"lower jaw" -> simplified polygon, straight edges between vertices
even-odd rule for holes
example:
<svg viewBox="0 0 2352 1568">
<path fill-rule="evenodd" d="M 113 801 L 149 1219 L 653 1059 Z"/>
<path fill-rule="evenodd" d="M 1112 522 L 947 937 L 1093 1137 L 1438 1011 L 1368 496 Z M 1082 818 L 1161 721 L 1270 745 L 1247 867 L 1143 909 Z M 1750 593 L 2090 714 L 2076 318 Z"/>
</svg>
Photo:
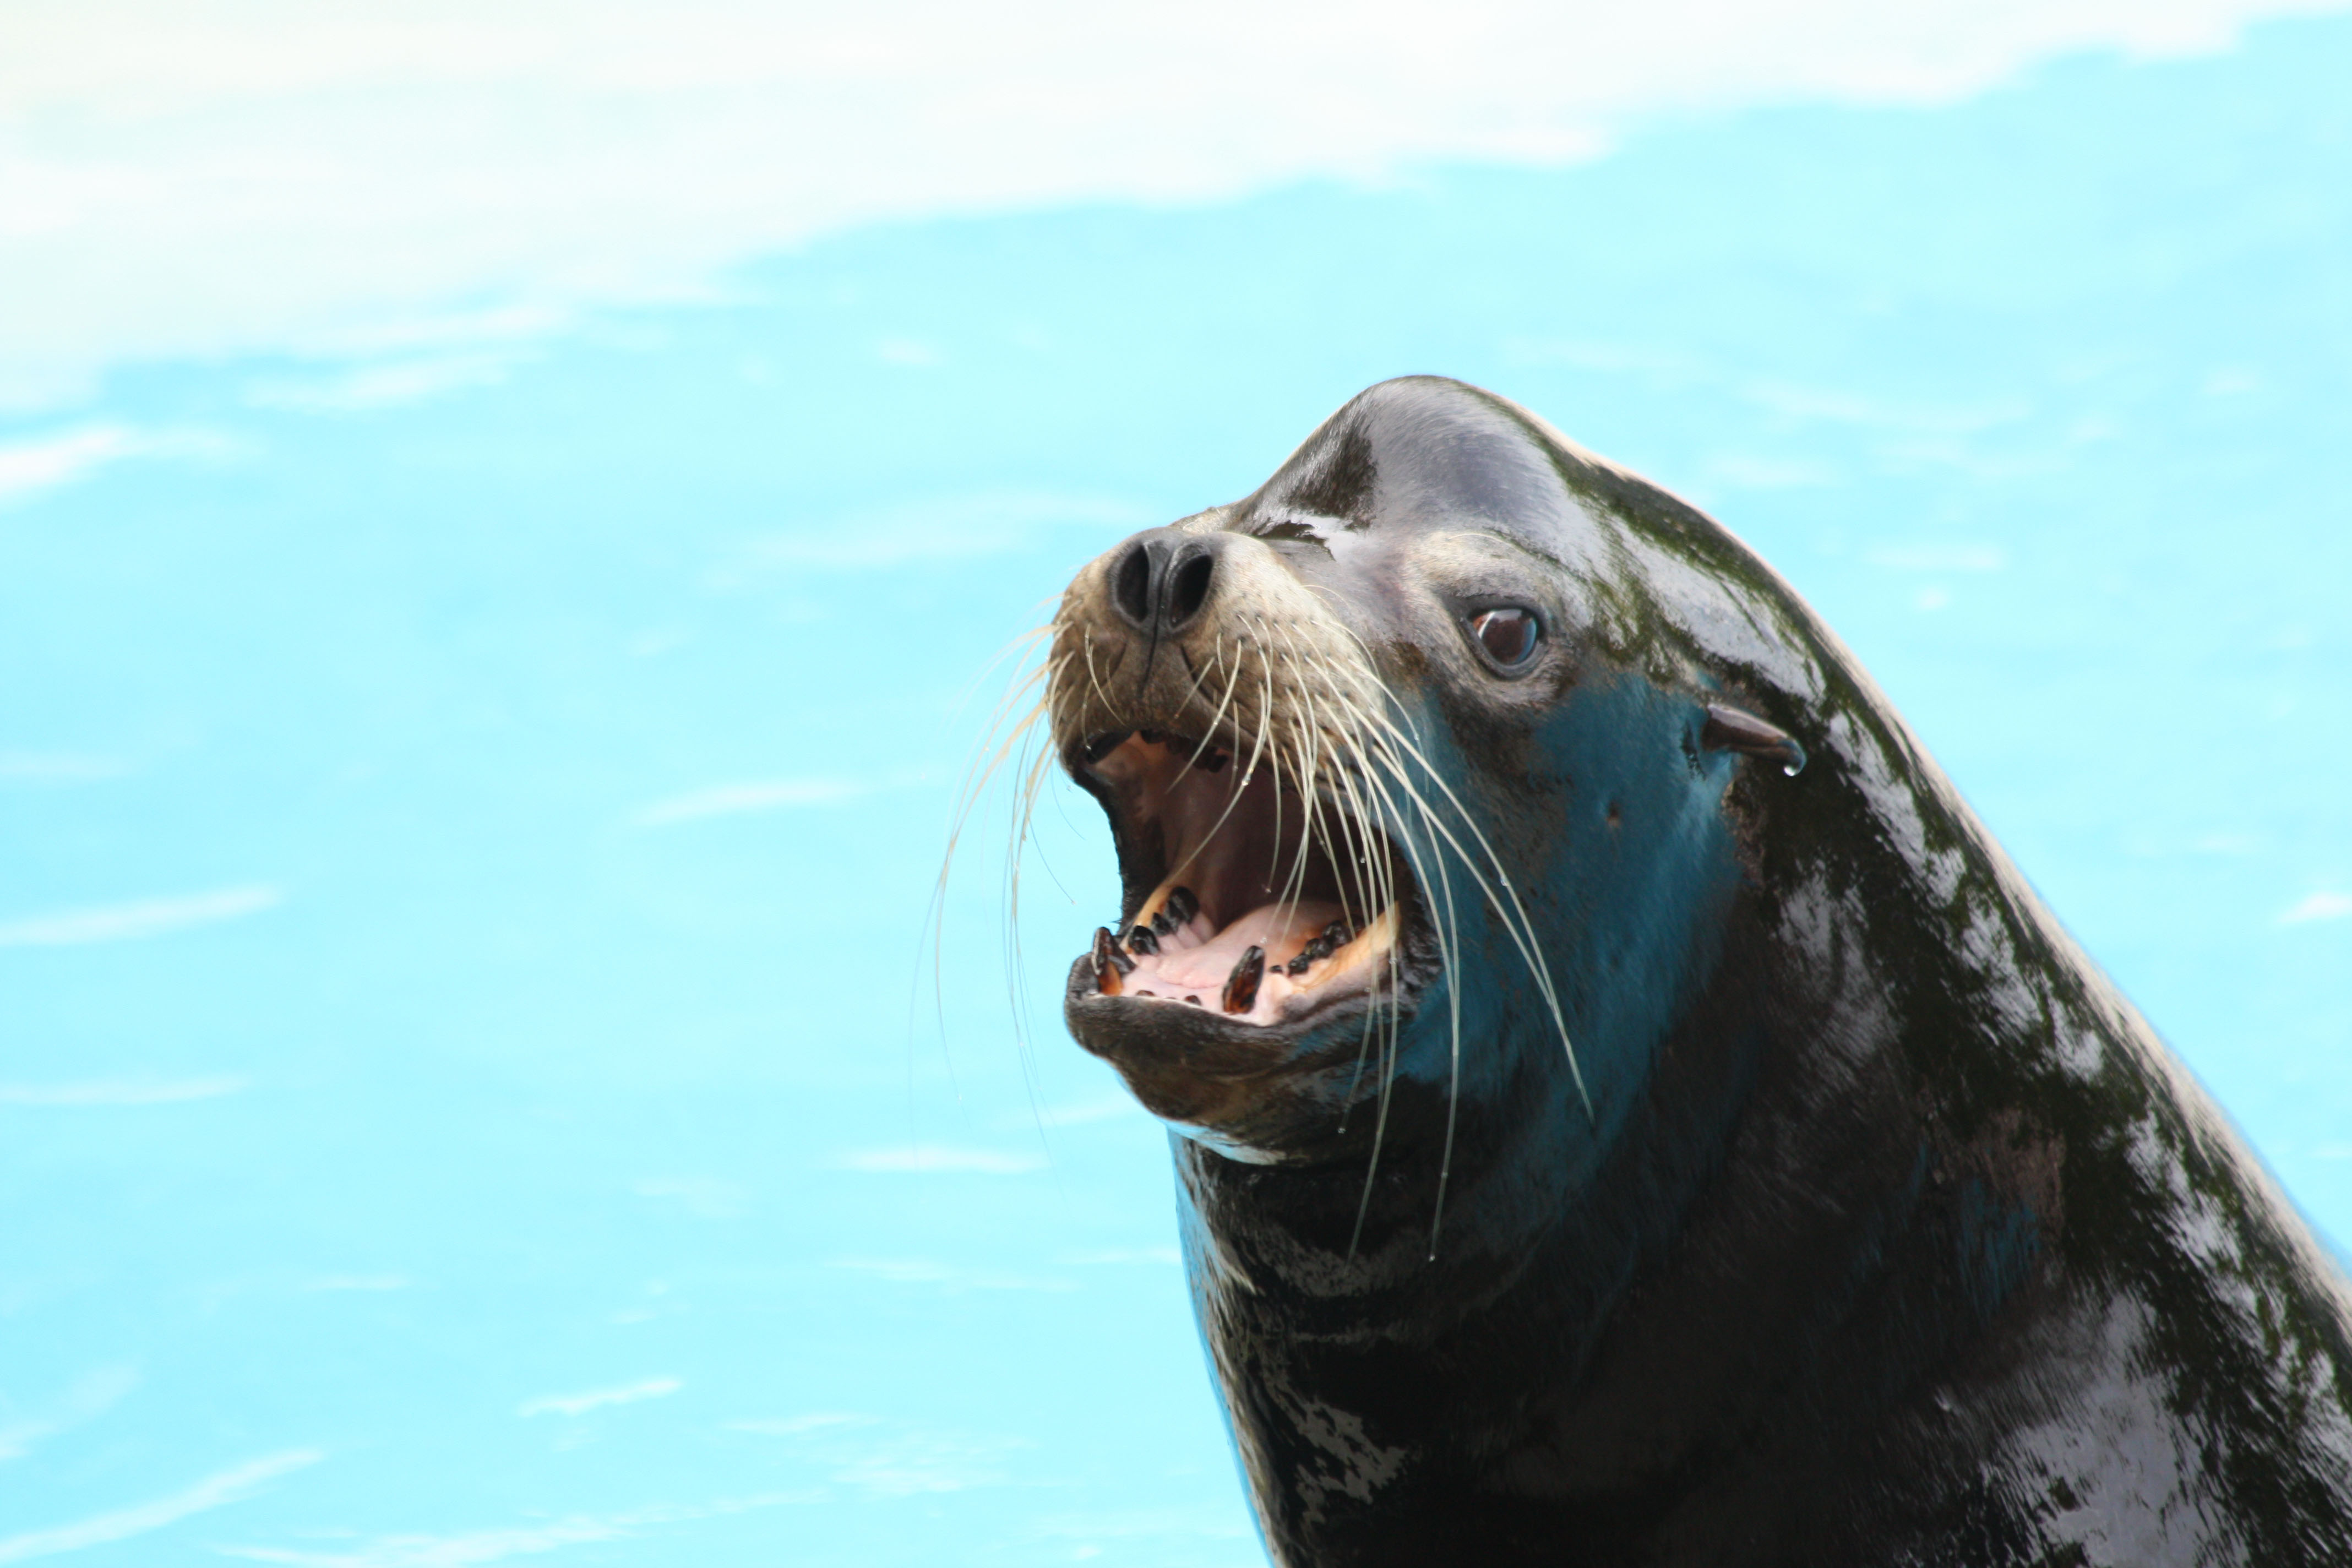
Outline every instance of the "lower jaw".
<svg viewBox="0 0 2352 1568">
<path fill-rule="evenodd" d="M 1303 1016 L 1272 1028 L 1245 1025 L 1202 1007 L 1101 997 L 1088 989 L 1087 960 L 1081 958 L 1073 968 L 1065 1019 L 1078 1045 L 1115 1068 L 1139 1103 L 1188 1139 L 1229 1159 L 1254 1165 L 1318 1164 L 1360 1152 L 1377 1119 L 1348 1109 L 1359 1088 L 1377 1086 L 1388 1031 L 1411 1026 L 1417 993 L 1409 990 L 1391 1025 L 1388 997 L 1380 999 L 1378 1018 L 1366 1018 L 1374 1003 L 1367 991 L 1334 994 Z"/>
<path fill-rule="evenodd" d="M 1151 1110 L 1172 1120 L 1197 1121 L 1200 1116 L 1166 1106 L 1159 1100 L 1223 1100 L 1226 1085 L 1255 1093 L 1277 1080 L 1355 1061 L 1365 1044 L 1411 1018 L 1420 987 L 1383 979 L 1379 987 L 1349 978 L 1287 997 L 1281 1015 L 1266 1022 L 1223 1012 L 1213 998 L 1190 1005 L 1181 998 L 1106 994 L 1096 987 L 1092 953 L 1073 963 L 1065 997 L 1065 1019 L 1078 1045 L 1118 1068 Z"/>
</svg>

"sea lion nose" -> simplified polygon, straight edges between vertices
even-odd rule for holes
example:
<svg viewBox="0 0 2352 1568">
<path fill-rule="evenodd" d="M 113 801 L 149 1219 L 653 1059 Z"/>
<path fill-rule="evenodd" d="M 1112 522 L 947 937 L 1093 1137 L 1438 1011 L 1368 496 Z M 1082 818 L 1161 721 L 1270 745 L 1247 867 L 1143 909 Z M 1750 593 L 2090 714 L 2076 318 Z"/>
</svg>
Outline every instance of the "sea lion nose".
<svg viewBox="0 0 2352 1568">
<path fill-rule="evenodd" d="M 1218 559 L 1225 541 L 1222 535 L 1199 535 L 1159 528 L 1138 536 L 1110 571 L 1110 597 L 1114 609 L 1135 628 L 1157 638 L 1178 632 L 1199 614 L 1213 594 Z"/>
</svg>

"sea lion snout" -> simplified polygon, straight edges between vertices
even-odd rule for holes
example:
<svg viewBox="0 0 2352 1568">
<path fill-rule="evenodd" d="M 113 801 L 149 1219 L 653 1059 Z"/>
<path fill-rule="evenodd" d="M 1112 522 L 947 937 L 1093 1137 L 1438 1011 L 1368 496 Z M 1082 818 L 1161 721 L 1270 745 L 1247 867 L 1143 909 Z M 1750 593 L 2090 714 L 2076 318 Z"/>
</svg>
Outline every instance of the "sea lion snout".
<svg viewBox="0 0 2352 1568">
<path fill-rule="evenodd" d="M 1328 1138 L 1330 1111 L 1309 1080 L 1352 1066 L 1370 1033 L 1394 1030 L 1433 971 L 1414 897 L 1416 845 L 1399 838 L 1393 781 L 1376 770 L 1395 722 L 1391 695 L 1361 637 L 1316 584 L 1294 542 L 1241 531 L 1242 509 L 1226 506 L 1131 536 L 1078 571 L 1055 616 L 1046 701 L 1056 755 L 1108 815 L 1123 886 L 1118 913 L 1073 967 L 1065 1014 L 1081 1044 L 1116 1064 L 1151 1110 L 1200 1133 L 1262 1144 Z"/>
</svg>

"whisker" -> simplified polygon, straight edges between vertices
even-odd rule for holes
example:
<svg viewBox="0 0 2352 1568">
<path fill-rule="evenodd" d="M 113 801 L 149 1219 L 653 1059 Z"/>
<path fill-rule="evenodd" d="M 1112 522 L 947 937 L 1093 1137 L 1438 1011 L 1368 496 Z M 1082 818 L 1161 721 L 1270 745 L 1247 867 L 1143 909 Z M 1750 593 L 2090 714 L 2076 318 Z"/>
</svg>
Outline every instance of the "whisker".
<svg viewBox="0 0 2352 1568">
<path fill-rule="evenodd" d="M 1414 873 L 1430 897 L 1431 922 L 1452 1006 L 1451 1035 L 1458 1075 L 1459 1015 L 1458 923 L 1454 918 L 1451 882 L 1442 855 L 1424 857 L 1417 836 L 1407 828 L 1397 836 Z M 1391 977 L 1400 1005 L 1392 1008 L 1383 1048 L 1383 1074 L 1374 1135 L 1348 1255 L 1355 1257 L 1369 1211 L 1391 1102 L 1400 1041 L 1402 974 L 1399 952 L 1392 946 L 1389 955 Z M 1390 818 L 1404 828 L 1404 817 L 1387 788 L 1392 782 L 1425 820 L 1429 808 L 1407 778 L 1394 775 L 1385 784 L 1377 772 L 1365 774 L 1367 784 L 1381 797 Z M 1381 762 L 1378 746 L 1367 754 Z"/>
<path fill-rule="evenodd" d="M 1190 773 L 1202 756 L 1212 747 L 1237 685 L 1243 663 L 1237 656 L 1234 662 L 1224 693 L 1202 738 L 1178 774 L 1179 781 Z M 1216 641 L 1216 661 L 1223 663 L 1223 637 L 1221 633 Z"/>
<path fill-rule="evenodd" d="M 1171 882 L 1192 864 L 1214 838 L 1239 805 L 1247 784 L 1255 774 L 1266 743 L 1272 708 L 1270 688 L 1266 688 L 1261 697 L 1258 732 L 1248 764 L 1230 789 L 1226 805 L 1208 832 L 1177 867 L 1167 875 Z"/>
<path fill-rule="evenodd" d="M 1503 866 L 1473 816 L 1401 727 L 1385 718 L 1377 720 L 1382 735 L 1375 750 L 1400 782 L 1411 788 L 1403 761 L 1408 755 L 1444 798 L 1494 869 L 1495 883 L 1488 883 L 1486 872 L 1424 802 L 1425 820 L 1444 836 L 1493 904 L 1548 999 L 1557 1003 L 1547 967 L 1531 943 L 1533 927 Z M 1510 910 L 1493 893 L 1497 883 L 1510 898 Z M 1559 1030 L 1565 1045 L 1567 1036 L 1563 1026 Z"/>
<path fill-rule="evenodd" d="M 944 924 L 947 895 L 956 859 L 982 798 L 1001 771 L 1033 742 L 1040 720 L 1050 717 L 1055 686 L 1069 659 L 1067 652 L 1054 653 L 1046 637 L 1058 636 L 1062 624 L 1058 616 L 1053 622 L 1024 633 L 990 662 L 999 667 L 1009 654 L 1025 662 L 1043 642 L 1049 651 L 1043 663 L 1023 671 L 1018 665 L 988 719 L 980 745 L 959 786 L 951 811 L 948 839 L 928 902 L 919 943 L 929 943 L 936 1023 L 944 1054 L 948 1037 L 944 1010 Z M 1014 959 L 1007 968 L 1018 1016 L 1017 931 L 1013 933 Z M 951 1083 L 955 1072 L 951 1053 L 946 1058 Z M 1039 693 L 1023 708 L 1024 693 Z"/>
<path fill-rule="evenodd" d="M 1589 1117 L 1598 1119 L 1565 1024 L 1563 1012 L 1531 920 L 1507 869 L 1471 814 L 1439 773 L 1402 731 L 1391 723 L 1386 730 L 1409 753 L 1449 803 L 1494 869 L 1495 882 L 1509 899 L 1510 910 L 1505 910 L 1468 853 L 1447 833 L 1448 839 L 1480 882 L 1501 920 L 1502 928 L 1518 951 L 1542 994 L 1570 1068 L 1572 1079 Z M 1428 819 L 1433 826 L 1445 831 L 1433 814 Z"/>
</svg>

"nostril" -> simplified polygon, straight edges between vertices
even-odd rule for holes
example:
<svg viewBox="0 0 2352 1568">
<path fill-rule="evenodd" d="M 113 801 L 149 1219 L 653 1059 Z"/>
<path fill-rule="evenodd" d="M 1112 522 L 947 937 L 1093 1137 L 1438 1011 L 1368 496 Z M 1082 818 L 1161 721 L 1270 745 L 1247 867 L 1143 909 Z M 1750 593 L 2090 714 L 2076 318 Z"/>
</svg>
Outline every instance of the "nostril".
<svg viewBox="0 0 2352 1568">
<path fill-rule="evenodd" d="M 1115 569 L 1112 576 L 1111 594 L 1115 605 L 1132 622 L 1139 626 L 1146 625 L 1150 614 L 1150 561 L 1147 546 L 1138 542 L 1126 555 Z"/>
<path fill-rule="evenodd" d="M 1203 551 L 1184 560 L 1175 570 L 1169 595 L 1168 619 L 1171 630 L 1184 624 L 1199 611 L 1208 596 L 1213 573 L 1214 556 Z"/>
</svg>

